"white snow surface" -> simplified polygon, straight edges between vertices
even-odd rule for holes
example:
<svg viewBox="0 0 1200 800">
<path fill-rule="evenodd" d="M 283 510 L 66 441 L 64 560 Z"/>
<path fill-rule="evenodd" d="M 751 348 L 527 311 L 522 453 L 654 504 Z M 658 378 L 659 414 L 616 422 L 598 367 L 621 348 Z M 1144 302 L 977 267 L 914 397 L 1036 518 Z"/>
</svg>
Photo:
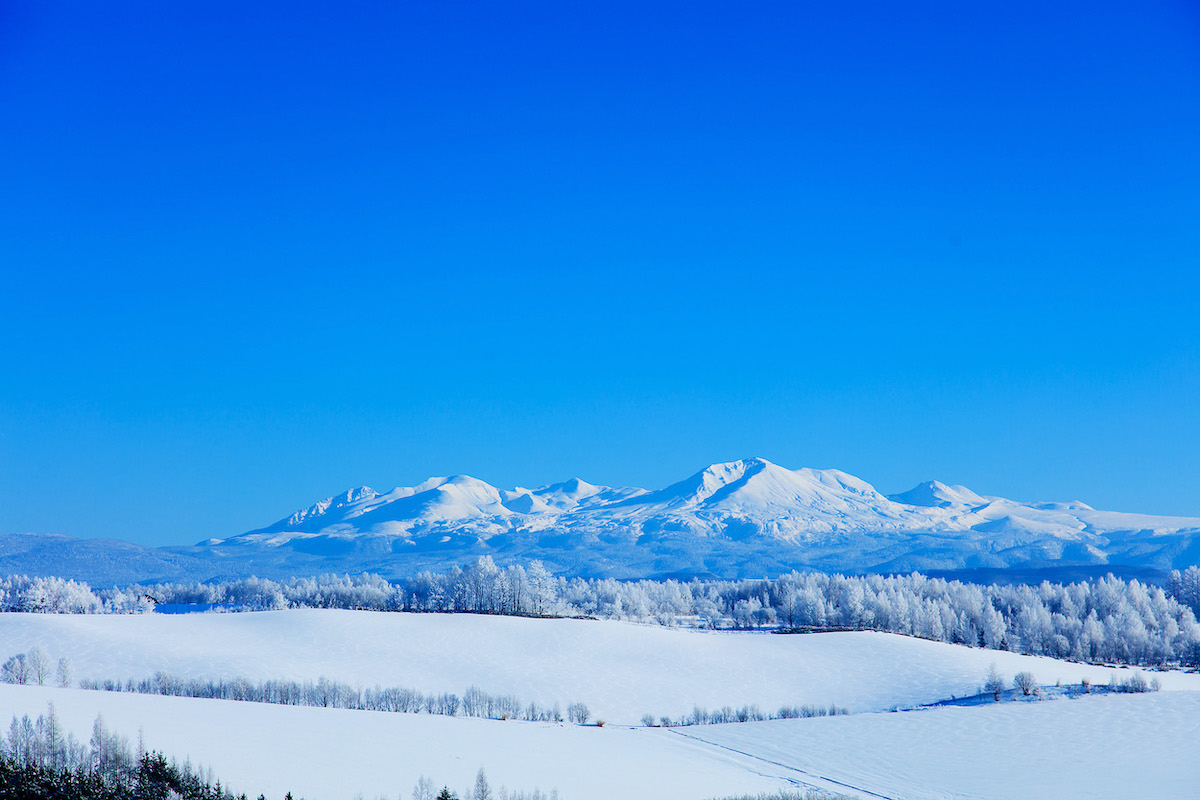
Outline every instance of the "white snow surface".
<svg viewBox="0 0 1200 800">
<path fill-rule="evenodd" d="M 885 710 L 975 692 L 993 662 L 1006 677 L 1028 669 L 1043 683 L 1128 677 L 1133 671 L 951 645 L 874 632 L 787 635 L 671 629 L 623 622 L 317 610 L 254 613 L 116 616 L 0 614 L 0 659 L 41 644 L 52 658 L 71 657 L 77 677 L 141 678 L 161 669 L 187 677 L 311 679 L 324 675 L 348 683 L 461 693 L 471 685 L 544 703 L 581 701 L 609 725 L 598 727 L 266 705 L 0 684 L 0 725 L 11 713 L 37 715 L 52 700 L 67 729 L 86 742 L 96 713 L 134 742 L 140 727 L 148 745 L 210 766 L 237 790 L 279 798 L 288 790 L 312 800 L 349 800 L 358 795 L 406 798 L 422 773 L 462 794 L 482 766 L 495 787 L 558 789 L 566 800 L 636 797 L 694 799 L 799 786 L 894 798 L 1193 797 L 1200 773 L 1194 746 L 1200 730 L 1200 674 L 1157 672 L 1165 691 L 1154 695 L 1097 697 L 890 713 Z M 668 729 L 631 727 L 643 714 L 680 716 L 697 704 L 711 708 L 747 702 L 773 712 L 780 704 L 838 703 L 859 715 Z"/>
<path fill-rule="evenodd" d="M 794 787 L 817 787 L 856 796 L 917 800 L 1014 800 L 1018 798 L 1092 799 L 1101 797 L 1191 800 L 1200 781 L 1200 761 L 1194 752 L 1200 727 L 1200 693 L 1178 692 L 837 717 L 662 729 L 560 725 L 268 705 L 0 684 L 0 712 L 36 716 L 52 701 L 65 729 L 84 742 L 98 713 L 109 727 L 136 741 L 140 729 L 148 746 L 209 767 L 234 790 L 280 798 L 287 790 L 308 800 L 350 800 L 356 796 L 406 799 L 423 774 L 463 794 L 482 766 L 494 787 L 558 789 L 565 800 L 610 800 L 614 797 L 692 800 Z"/>
<path fill-rule="evenodd" d="M 311 680 L 324 676 L 366 687 L 381 685 L 460 694 L 473 684 L 492 694 L 515 694 L 526 703 L 586 703 L 596 718 L 633 725 L 646 713 L 679 717 L 699 705 L 708 709 L 757 703 L 767 713 L 786 705 L 838 705 L 860 713 L 921 704 L 975 693 L 993 661 L 1005 676 L 1029 670 L 1043 683 L 1109 682 L 1110 676 L 1127 677 L 1132 671 L 953 645 L 878 632 L 854 632 L 793 635 L 680 629 L 613 621 L 302 609 L 253 613 L 165 615 L 72 615 L 0 614 L 0 659 L 41 644 L 53 659 L 71 657 L 77 678 L 146 678 L 161 670 L 185 677 Z M 1175 672 L 1157 673 L 1165 689 L 1200 689 L 1200 675 Z"/>
<path fill-rule="evenodd" d="M 1146 695 L 1120 695 L 1042 702 L 942 708 L 913 712 L 679 728 L 675 733 L 753 756 L 765 766 L 786 766 L 797 779 L 815 776 L 897 800 L 1011 800 L 1015 798 L 1152 798 L 1159 800 L 1197 798 L 1200 781 L 1197 736 L 1200 732 L 1200 694 L 1189 691 Z"/>
<path fill-rule="evenodd" d="M 344 710 L 7 685 L 0 684 L 0 712 L 35 717 L 52 701 L 65 729 L 86 743 L 96 714 L 102 715 L 106 726 L 136 741 L 140 729 L 147 746 L 213 769 L 215 776 L 236 791 L 280 800 L 287 791 L 307 800 L 351 800 L 356 797 L 407 799 L 422 774 L 464 796 L 482 767 L 493 787 L 547 791 L 557 787 L 563 800 L 604 800 L 645 797 L 696 798 L 772 789 L 790 785 L 774 776 L 758 774 L 754 760 L 676 737 L 667 738 L 654 730 L 486 720 L 442 716 Z"/>
</svg>

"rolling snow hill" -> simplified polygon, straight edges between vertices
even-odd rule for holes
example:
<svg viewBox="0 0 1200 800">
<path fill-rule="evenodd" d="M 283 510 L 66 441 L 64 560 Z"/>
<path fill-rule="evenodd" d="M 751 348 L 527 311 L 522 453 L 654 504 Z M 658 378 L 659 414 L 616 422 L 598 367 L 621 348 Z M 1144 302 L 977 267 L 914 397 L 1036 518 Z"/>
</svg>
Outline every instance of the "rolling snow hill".
<svg viewBox="0 0 1200 800">
<path fill-rule="evenodd" d="M 63 729 L 86 743 L 98 714 L 110 729 L 174 757 L 210 767 L 232 790 L 279 800 L 287 792 L 311 800 L 352 800 L 363 797 L 406 800 L 422 774 L 464 796 L 482 767 L 494 788 L 558 790 L 562 800 L 608 800 L 615 797 L 691 800 L 812 787 L 856 797 L 910 800 L 1048 798 L 1082 800 L 1113 797 L 1191 800 L 1200 781 L 1200 762 L 1193 756 L 1200 694 L 1180 692 L 919 711 L 671 728 L 594 727 L 301 707 L 0 684 L 0 708 L 7 714 L 38 716 L 52 702 Z"/>
<path fill-rule="evenodd" d="M 699 705 L 708 709 L 755 704 L 770 712 L 784 705 L 839 705 L 853 712 L 882 711 L 975 694 L 992 662 L 1007 676 L 1028 670 L 1045 683 L 1076 683 L 1085 676 L 1098 685 L 1129 676 L 1134 670 L 1086 665 L 1050 658 L 960 646 L 877 632 L 850 632 L 791 635 L 670 628 L 604 620 L 542 619 L 464 614 L 419 614 L 299 609 L 271 612 L 117 615 L 0 614 L 0 660 L 41 644 L 53 660 L 70 657 L 77 678 L 108 679 L 148 678 L 160 670 L 184 677 L 310 680 L 325 676 L 361 686 L 399 686 L 427 693 L 462 693 L 473 684 L 492 694 L 511 694 L 546 706 L 583 701 L 597 718 L 630 725 L 647 715 L 680 717 Z M 1157 674 L 1165 690 L 1200 690 L 1200 675 L 1174 671 Z"/>
<path fill-rule="evenodd" d="M 605 727 L 346 710 L 0 684 L 0 726 L 12 713 L 38 715 L 52 702 L 65 729 L 87 742 L 95 715 L 134 742 L 143 730 L 147 745 L 210 766 L 237 791 L 337 800 L 360 796 L 407 797 L 420 774 L 461 792 L 482 766 L 496 787 L 558 789 L 565 800 L 598 800 L 613 797 L 662 797 L 689 800 L 809 785 L 866 797 L 924 800 L 947 797 L 998 798 L 1192 797 L 1200 768 L 1193 754 L 1200 703 L 1200 674 L 1157 672 L 1165 690 L 1151 695 L 1101 696 L 890 713 L 886 709 L 975 691 L 993 661 L 1006 678 L 1029 669 L 1045 684 L 1126 677 L 1132 672 L 869 632 L 798 635 L 678 630 L 619 622 L 309 610 L 231 614 L 147 615 L 0 614 L 0 659 L 40 644 L 52 658 L 71 657 L 80 678 L 144 677 L 159 669 L 194 677 L 303 680 L 326 675 L 351 684 L 462 692 L 468 685 L 542 702 L 585 702 Z M 694 705 L 828 703 L 849 705 L 851 716 L 647 729 L 637 723 L 643 713 L 686 714 Z"/>
</svg>

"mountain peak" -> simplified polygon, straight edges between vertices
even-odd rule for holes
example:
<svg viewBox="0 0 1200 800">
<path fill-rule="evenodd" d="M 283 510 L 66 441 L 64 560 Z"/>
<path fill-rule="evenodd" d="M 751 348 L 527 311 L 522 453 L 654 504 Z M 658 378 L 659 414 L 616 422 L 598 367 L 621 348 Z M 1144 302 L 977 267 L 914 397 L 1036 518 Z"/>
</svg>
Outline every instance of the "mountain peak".
<svg viewBox="0 0 1200 800">
<path fill-rule="evenodd" d="M 320 501 L 307 508 L 299 510 L 286 519 L 286 525 L 290 527 L 301 524 L 315 517 L 322 516 L 330 511 L 338 509 L 366 500 L 372 499 L 379 494 L 368 486 L 360 486 Z"/>
<path fill-rule="evenodd" d="M 402 572 L 433 563 L 449 563 L 484 554 L 507 558 L 548 557 L 566 571 L 586 562 L 601 573 L 635 575 L 644 563 L 683 569 L 729 560 L 742 564 L 775 564 L 793 568 L 899 570 L 977 566 L 1039 566 L 1051 561 L 1097 563 L 1178 564 L 1200 540 L 1200 519 L 1179 519 L 1096 511 L 1081 503 L 1025 503 L 980 495 L 962 486 L 927 480 L 905 493 L 885 497 L 867 482 L 838 469 L 787 469 L 759 456 L 710 464 L 687 478 L 657 491 L 597 486 L 576 478 L 530 490 L 519 487 L 503 491 L 468 475 L 438 477 L 380 494 L 366 486 L 344 491 L 265 528 L 198 547 L 254 560 L 273 552 L 305 559 L 314 554 L 345 553 L 346 564 L 393 564 Z"/>
<path fill-rule="evenodd" d="M 936 480 L 922 482 L 907 492 L 888 496 L 890 500 L 907 505 L 935 508 L 970 507 L 984 505 L 990 501 L 962 485 L 948 485 Z"/>
<path fill-rule="evenodd" d="M 774 465 L 760 458 L 754 458 L 735 461 L 714 463 L 684 480 L 657 491 L 629 501 L 640 504 L 664 502 L 670 507 L 679 507 L 699 505 L 726 489 L 740 483 Z"/>
</svg>

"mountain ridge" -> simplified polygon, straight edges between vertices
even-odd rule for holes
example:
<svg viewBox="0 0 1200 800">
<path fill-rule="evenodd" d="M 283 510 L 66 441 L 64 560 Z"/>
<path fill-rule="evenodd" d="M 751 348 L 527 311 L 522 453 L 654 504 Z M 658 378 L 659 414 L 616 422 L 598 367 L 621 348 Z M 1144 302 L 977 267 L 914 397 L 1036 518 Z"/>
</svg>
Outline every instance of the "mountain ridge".
<svg viewBox="0 0 1200 800">
<path fill-rule="evenodd" d="M 787 469 L 760 457 L 712 464 L 659 490 L 595 485 L 577 478 L 532 489 L 503 490 L 467 475 L 436 477 L 382 494 L 364 486 L 330 497 L 263 528 L 195 546 L 219 554 L 255 548 L 280 555 L 289 552 L 342 557 L 355 553 L 378 569 L 397 561 L 437 565 L 484 553 L 502 559 L 543 559 L 557 565 L 560 573 L 636 577 L 659 573 L 745 574 L 755 570 L 815 569 L 846 572 L 977 569 L 1035 569 L 1056 566 L 1122 565 L 1166 569 L 1200 558 L 1200 519 L 1098 511 L 1081 502 L 1023 502 L 979 494 L 966 487 L 928 480 L 905 492 L 886 496 L 862 479 L 837 469 Z"/>
<path fill-rule="evenodd" d="M 576 478 L 535 488 L 501 489 L 468 475 L 442 476 L 382 493 L 363 485 L 323 499 L 261 528 L 192 545 L 130 551 L 127 543 L 101 544 L 50 538 L 0 544 L 0 566 L 14 572 L 60 570 L 60 576 L 128 580 L 137 571 L 156 578 L 279 577 L 365 571 L 395 579 L 464 564 L 485 555 L 502 564 L 540 560 L 557 575 L 630 579 L 670 576 L 763 577 L 799 570 L 853 573 L 1023 571 L 1106 568 L 1162 571 L 1200 563 L 1200 519 L 1102 511 L 1080 502 L 1019 502 L 936 481 L 924 481 L 906 492 L 885 496 L 865 481 L 837 469 L 787 469 L 760 457 L 712 464 L 659 490 L 597 485 Z"/>
</svg>

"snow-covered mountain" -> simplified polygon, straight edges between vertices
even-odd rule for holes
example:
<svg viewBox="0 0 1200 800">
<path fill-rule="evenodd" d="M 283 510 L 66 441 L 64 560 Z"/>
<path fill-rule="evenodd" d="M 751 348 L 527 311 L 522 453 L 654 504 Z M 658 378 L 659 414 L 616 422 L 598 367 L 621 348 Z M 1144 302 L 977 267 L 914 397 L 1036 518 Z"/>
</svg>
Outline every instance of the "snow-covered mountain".
<svg viewBox="0 0 1200 800">
<path fill-rule="evenodd" d="M 1030 503 L 980 495 L 965 487 L 931 481 L 887 497 L 862 480 L 839 470 L 787 469 L 760 458 L 710 465 L 688 478 L 658 490 L 596 486 L 577 478 L 534 489 L 500 489 L 470 476 L 437 477 L 382 493 L 364 486 L 321 500 L 266 527 L 188 547 L 149 548 L 111 540 L 83 540 L 45 534 L 0 535 L 0 574 L 54 575 L 104 585 L 171 580 L 232 579 L 251 576 L 278 578 L 336 572 L 373 572 L 393 579 L 465 564 L 487 554 L 501 564 L 539 559 L 556 574 L 616 578 L 715 576 L 726 578 L 774 576 L 797 568 L 853 573 L 926 571 L 1001 581 L 1021 570 L 1021 579 L 1073 578 L 1111 569 L 1127 576 L 1151 577 L 1165 570 L 1200 564 L 1200 519 L 1098 511 L 1083 503 Z"/>
<path fill-rule="evenodd" d="M 366 569 L 396 576 L 488 554 L 500 560 L 540 558 L 563 573 L 625 577 L 671 574 L 760 575 L 796 568 L 854 571 L 883 571 L 1033 568 L 1070 565 L 1128 565 L 1164 569 L 1200 562 L 1200 518 L 1176 518 L 1098 511 L 1083 503 L 1027 503 L 982 496 L 966 488 L 930 481 L 898 495 L 884 496 L 866 482 L 839 470 L 787 469 L 760 458 L 711 465 L 684 480 L 658 490 L 596 486 L 576 479 L 535 489 L 502 490 L 470 476 L 437 477 L 382 493 L 364 486 L 321 501 L 271 525 L 223 540 L 210 540 L 188 551 L 231 564 L 244 561 L 307 569 L 318 559 L 332 569 Z"/>
</svg>

